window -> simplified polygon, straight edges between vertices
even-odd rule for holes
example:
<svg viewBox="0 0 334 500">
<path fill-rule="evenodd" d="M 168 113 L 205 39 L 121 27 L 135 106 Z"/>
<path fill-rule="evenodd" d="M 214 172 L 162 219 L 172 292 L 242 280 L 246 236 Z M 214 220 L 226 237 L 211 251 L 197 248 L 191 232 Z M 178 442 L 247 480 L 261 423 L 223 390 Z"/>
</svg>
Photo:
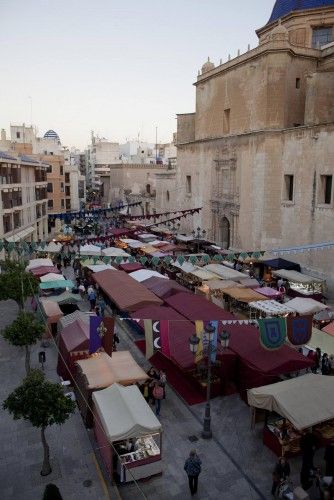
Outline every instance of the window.
<svg viewBox="0 0 334 500">
<path fill-rule="evenodd" d="M 46 167 L 46 172 L 48 173 L 52 173 L 52 165 L 48 165 L 47 169 Z"/>
<path fill-rule="evenodd" d="M 69 210 L 71 209 L 71 201 L 70 199 L 66 199 L 66 209 Z"/>
<path fill-rule="evenodd" d="M 320 178 L 320 190 L 319 203 L 321 204 L 330 205 L 332 202 L 332 175 L 321 175 Z"/>
<path fill-rule="evenodd" d="M 53 209 L 53 201 L 54 200 L 50 199 L 48 201 L 48 209 Z"/>
<path fill-rule="evenodd" d="M 166 191 L 166 200 L 168 203 L 170 199 L 170 195 L 169 191 Z"/>
<path fill-rule="evenodd" d="M 223 125 L 223 133 L 225 134 L 229 134 L 230 132 L 230 109 L 226 109 L 224 110 Z"/>
<path fill-rule="evenodd" d="M 16 138 L 18 138 L 19 140 L 20 136 L 20 132 L 16 132 Z"/>
<path fill-rule="evenodd" d="M 64 184 L 65 183 L 61 182 L 61 192 L 64 192 Z"/>
<path fill-rule="evenodd" d="M 64 175 L 63 165 L 60 165 L 60 174 L 61 176 Z"/>
<path fill-rule="evenodd" d="M 48 183 L 47 186 L 47 192 L 52 193 L 53 193 L 53 185 L 52 183 Z"/>
<path fill-rule="evenodd" d="M 146 193 L 149 194 L 151 193 L 151 188 L 150 184 L 147 184 L 146 187 Z"/>
<path fill-rule="evenodd" d="M 188 175 L 186 177 L 186 192 L 187 194 L 191 194 L 192 190 L 191 179 L 191 177 L 192 176 Z"/>
<path fill-rule="evenodd" d="M 65 174 L 65 181 L 66 183 L 70 183 L 70 175 L 67 171 Z"/>
<path fill-rule="evenodd" d="M 296 89 L 300 89 L 300 87 L 301 83 L 300 78 L 296 78 Z"/>
<path fill-rule="evenodd" d="M 61 199 L 61 208 L 64 208 L 65 206 L 65 200 L 63 199 Z"/>
<path fill-rule="evenodd" d="M 293 201 L 294 189 L 294 176 L 292 175 L 284 175 L 284 200 L 287 201 Z"/>
<path fill-rule="evenodd" d="M 320 47 L 329 43 L 334 40 L 333 39 L 333 28 L 331 27 L 319 27 L 313 29 L 312 38 L 312 47 L 315 48 L 320 48 Z"/>
</svg>

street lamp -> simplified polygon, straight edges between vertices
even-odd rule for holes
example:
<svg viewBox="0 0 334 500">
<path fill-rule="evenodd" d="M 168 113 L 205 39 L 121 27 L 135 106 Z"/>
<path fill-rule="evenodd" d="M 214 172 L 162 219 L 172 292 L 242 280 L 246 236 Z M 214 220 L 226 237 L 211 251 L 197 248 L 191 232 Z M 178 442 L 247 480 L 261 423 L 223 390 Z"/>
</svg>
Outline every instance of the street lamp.
<svg viewBox="0 0 334 500">
<path fill-rule="evenodd" d="M 180 223 L 174 224 L 176 223 L 167 222 L 167 224 L 166 224 L 170 232 L 172 232 L 173 236 L 174 238 L 178 232 L 180 227 Z"/>
<path fill-rule="evenodd" d="M 199 253 L 199 240 L 205 237 L 206 233 L 206 231 L 204 228 L 202 231 L 200 227 L 197 227 L 197 229 L 192 231 L 192 233 L 194 237 L 197 241 L 197 253 Z"/>
<path fill-rule="evenodd" d="M 211 423 L 211 408 L 210 404 L 211 394 L 211 365 L 212 361 L 211 358 L 212 354 L 217 350 L 217 346 L 212 346 L 213 337 L 214 339 L 215 327 L 209 322 L 204 328 L 204 334 L 207 340 L 208 373 L 207 384 L 207 394 L 202 434 L 201 434 L 203 439 L 208 439 L 212 438 Z M 229 345 L 230 334 L 224 330 L 221 335 L 218 336 L 217 343 L 220 342 L 222 350 L 226 349 Z M 196 355 L 200 341 L 200 340 L 195 333 L 189 339 L 189 347 L 191 352 Z"/>
</svg>

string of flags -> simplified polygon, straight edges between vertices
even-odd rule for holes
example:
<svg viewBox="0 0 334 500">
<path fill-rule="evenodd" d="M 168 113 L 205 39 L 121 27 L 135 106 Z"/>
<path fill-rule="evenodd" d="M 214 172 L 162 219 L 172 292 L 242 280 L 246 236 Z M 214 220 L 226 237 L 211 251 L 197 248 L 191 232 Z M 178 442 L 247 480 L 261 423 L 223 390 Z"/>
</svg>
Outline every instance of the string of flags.
<svg viewBox="0 0 334 500">
<path fill-rule="evenodd" d="M 106 215 L 107 213 L 119 211 L 125 208 L 139 206 L 143 203 L 141 201 L 128 204 L 120 204 L 116 206 L 108 208 L 102 208 L 76 211 L 63 213 L 57 213 L 47 214 L 50 221 L 57 219 L 68 221 L 74 219 L 87 218 L 91 218 L 98 217 L 102 215 Z"/>
<path fill-rule="evenodd" d="M 161 213 L 157 213 L 144 215 L 132 215 L 125 217 L 129 220 L 149 220 L 176 214 L 185 214 L 183 213 L 188 212 L 191 214 L 199 213 L 199 212 L 202 208 L 203 207 L 199 208 L 183 210 L 169 211 Z"/>
</svg>

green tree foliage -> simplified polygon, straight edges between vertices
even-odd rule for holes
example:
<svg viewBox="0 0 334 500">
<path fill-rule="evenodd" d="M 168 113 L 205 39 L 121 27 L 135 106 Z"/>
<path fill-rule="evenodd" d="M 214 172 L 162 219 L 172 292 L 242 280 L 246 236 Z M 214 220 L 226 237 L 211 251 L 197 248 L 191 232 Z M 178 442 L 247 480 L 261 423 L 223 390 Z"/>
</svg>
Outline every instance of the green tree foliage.
<svg viewBox="0 0 334 500">
<path fill-rule="evenodd" d="M 3 333 L 4 338 L 10 343 L 15 346 L 24 347 L 25 349 L 25 361 L 26 373 L 28 374 L 30 370 L 30 346 L 34 345 L 42 336 L 45 330 L 44 324 L 38 320 L 34 314 L 26 312 L 20 312 L 12 324 L 6 327 Z"/>
<path fill-rule="evenodd" d="M 1 266 L 2 272 L 0 275 L 0 300 L 6 300 L 11 299 L 17 302 L 20 308 L 23 310 L 24 304 L 28 297 L 34 296 L 38 290 L 38 280 L 30 273 L 25 271 L 25 264 L 15 261 L 5 260 Z"/>
<path fill-rule="evenodd" d="M 28 420 L 35 427 L 41 429 L 41 436 L 44 452 L 43 467 L 42 465 L 41 475 L 48 475 L 52 472 L 49 455 L 49 446 L 46 440 L 45 431 L 47 427 L 55 424 L 59 425 L 63 424 L 75 410 L 75 403 L 70 399 L 64 395 L 62 385 L 53 383 L 45 379 L 44 374 L 38 370 L 32 370 L 24 380 L 21 386 L 17 387 L 7 398 L 3 404 L 3 408 L 13 415 L 14 420 L 21 419 Z"/>
</svg>

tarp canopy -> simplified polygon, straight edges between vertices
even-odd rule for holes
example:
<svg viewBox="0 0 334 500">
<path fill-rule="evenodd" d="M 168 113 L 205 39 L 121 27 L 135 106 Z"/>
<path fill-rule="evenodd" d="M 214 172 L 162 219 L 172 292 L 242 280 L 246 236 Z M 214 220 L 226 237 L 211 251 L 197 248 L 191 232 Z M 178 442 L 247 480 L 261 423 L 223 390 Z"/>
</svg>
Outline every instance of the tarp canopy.
<svg viewBox="0 0 334 500">
<path fill-rule="evenodd" d="M 108 269 L 111 270 L 116 270 L 112 265 L 108 264 L 98 264 L 94 265 L 95 264 L 91 265 L 84 266 L 86 267 L 93 272 L 98 272 L 103 271 Z"/>
<path fill-rule="evenodd" d="M 306 429 L 318 424 L 334 418 L 334 378 L 332 377 L 313 374 L 308 374 L 259 388 L 248 390 L 248 401 L 251 406 L 275 412 L 290 421 L 295 428 L 301 430 Z"/>
<path fill-rule="evenodd" d="M 93 273 L 93 277 L 96 282 L 109 298 L 121 311 L 134 311 L 147 305 L 154 304 L 158 305 L 162 304 L 162 301 L 140 283 L 135 280 L 123 271 L 115 271 L 108 270 L 97 273 Z"/>
<path fill-rule="evenodd" d="M 219 276 L 205 269 L 198 267 L 196 267 L 195 270 L 191 271 L 190 275 L 194 276 L 203 281 L 215 280 L 219 279 Z"/>
<path fill-rule="evenodd" d="M 39 288 L 42 290 L 54 289 L 69 288 L 71 289 L 74 288 L 74 283 L 70 280 L 60 279 L 57 281 L 50 281 L 42 283 L 40 283 Z"/>
<path fill-rule="evenodd" d="M 161 428 L 161 424 L 147 403 L 136 385 L 124 387 L 118 384 L 115 384 L 103 390 L 99 391 L 93 393 L 93 401 L 98 415 L 109 442 L 113 442 L 126 439 L 142 437 L 148 434 L 160 432 Z"/>
<path fill-rule="evenodd" d="M 307 345 L 315 350 L 318 346 L 320 348 L 322 353 L 326 353 L 330 355 L 334 355 L 334 336 L 316 328 L 313 327 L 312 332 L 312 336 L 310 340 Z"/>
<path fill-rule="evenodd" d="M 86 256 L 84 255 L 91 256 L 100 256 L 101 254 L 101 247 L 91 244 L 86 244 L 82 246 L 80 246 L 80 255 Z"/>
<path fill-rule="evenodd" d="M 171 261 L 171 265 L 179 269 L 183 272 L 186 273 L 190 273 L 196 269 L 190 262 L 185 262 L 181 264 L 176 260 L 172 262 Z"/>
<path fill-rule="evenodd" d="M 60 275 L 62 273 L 54 266 L 40 266 L 42 267 L 37 267 L 33 269 L 30 270 L 30 271 L 34 276 L 39 277 L 46 275 L 44 274 L 52 273 Z"/>
<path fill-rule="evenodd" d="M 187 242 L 191 242 L 195 239 L 194 238 L 193 236 L 180 235 L 182 234 L 177 234 L 176 236 L 176 240 L 179 241 L 187 243 Z"/>
<path fill-rule="evenodd" d="M 273 271 L 272 274 L 288 280 L 289 281 L 303 284 L 322 283 L 325 281 L 308 275 L 306 275 L 296 271 L 283 269 L 279 269 L 281 270 Z"/>
<path fill-rule="evenodd" d="M 255 289 L 259 287 L 259 283 L 256 279 L 252 278 L 247 278 L 243 279 L 238 279 L 239 283 L 248 288 L 250 288 Z"/>
<path fill-rule="evenodd" d="M 30 271 L 36 268 L 48 266 L 49 267 L 53 267 L 53 263 L 51 259 L 47 258 L 36 258 L 38 259 L 33 259 L 29 261 L 27 268 L 26 266 L 26 271 Z"/>
<path fill-rule="evenodd" d="M 43 284 L 43 282 L 54 281 L 64 280 L 65 279 L 64 276 L 56 273 L 48 273 L 43 276 L 40 277 L 40 280 Z"/>
<path fill-rule="evenodd" d="M 125 228 L 113 228 L 108 230 L 108 234 L 110 234 L 114 236 L 115 237 L 117 237 L 128 234 L 130 231 L 129 229 Z"/>
<path fill-rule="evenodd" d="M 48 243 L 44 248 L 40 246 L 37 249 L 37 251 L 42 252 L 53 253 L 57 253 L 61 252 L 63 246 L 61 243 L 57 243 L 52 241 Z"/>
<path fill-rule="evenodd" d="M 327 322 L 332 320 L 334 316 L 334 314 L 332 310 L 326 309 L 315 314 L 313 319 L 316 321 L 323 322 L 323 321 Z"/>
<path fill-rule="evenodd" d="M 187 293 L 191 293 L 190 291 L 178 283 L 174 280 L 169 279 L 169 280 L 163 279 L 166 277 L 162 277 L 153 276 L 141 282 L 143 285 L 160 298 L 164 299 L 174 294 L 183 292 Z"/>
<path fill-rule="evenodd" d="M 268 298 L 277 298 L 281 297 L 281 293 L 277 290 L 273 288 L 267 287 L 258 287 L 260 288 L 255 288 L 255 291 Z"/>
<path fill-rule="evenodd" d="M 250 278 L 249 277 L 248 275 L 229 268 L 223 265 L 219 264 L 209 264 L 203 267 L 205 269 L 221 277 L 221 279 L 225 279 L 237 281 L 240 279 Z"/>
<path fill-rule="evenodd" d="M 218 280 L 211 280 L 206 282 L 204 286 L 208 287 L 210 291 L 217 290 L 222 290 L 228 288 L 242 288 L 245 286 L 241 284 L 230 280 L 224 280 L 220 279 Z"/>
<path fill-rule="evenodd" d="M 151 233 L 141 233 L 137 235 L 139 240 L 147 242 L 155 241 L 156 239 L 156 235 Z"/>
<path fill-rule="evenodd" d="M 63 329 L 60 333 L 60 337 L 63 341 L 68 353 L 72 351 L 83 351 L 88 349 L 89 339 L 89 324 L 88 324 L 80 319 L 78 319 L 63 328 Z"/>
<path fill-rule="evenodd" d="M 74 312 L 63 317 L 59 319 L 57 325 L 57 329 L 58 333 L 64 328 L 79 319 L 83 324 L 89 325 L 90 323 L 90 316 L 95 316 L 95 313 L 91 312 L 84 312 L 78 310 Z"/>
<path fill-rule="evenodd" d="M 282 304 L 274 300 L 267 300 L 265 301 L 257 301 L 249 303 L 249 307 L 255 309 L 268 315 L 283 316 L 287 314 L 290 314 L 294 312 L 293 310 L 289 308 L 287 304 Z"/>
<path fill-rule="evenodd" d="M 328 334 L 333 335 L 334 335 L 334 321 L 330 323 L 323 328 L 322 331 Z"/>
<path fill-rule="evenodd" d="M 48 324 L 52 323 L 56 323 L 59 319 L 63 317 L 63 313 L 60 308 L 58 304 L 48 299 L 41 299 L 40 302 L 43 314 L 47 319 Z"/>
<path fill-rule="evenodd" d="M 301 315 L 308 314 L 313 314 L 320 311 L 329 308 L 326 305 L 313 299 L 309 298 L 303 298 L 297 297 L 287 302 L 287 306 Z"/>
<path fill-rule="evenodd" d="M 163 279 L 168 280 L 169 278 L 156 271 L 148 269 L 141 269 L 130 273 L 129 276 L 130 276 L 134 279 L 139 282 L 142 282 L 152 277 L 155 277 Z"/>
<path fill-rule="evenodd" d="M 104 265 L 105 263 L 101 260 L 96 257 L 94 258 L 82 258 L 80 259 L 80 263 L 83 267 L 87 267 L 91 265 Z"/>
<path fill-rule="evenodd" d="M 274 269 L 294 270 L 298 272 L 300 272 L 301 269 L 299 264 L 280 258 L 272 258 L 274 259 L 269 259 L 262 261 L 263 264 Z"/>
<path fill-rule="evenodd" d="M 112 353 L 112 358 L 104 352 L 99 353 L 98 355 L 84 360 L 77 361 L 77 365 L 79 366 L 82 373 L 86 378 L 88 387 L 90 389 L 99 389 L 108 387 L 114 383 L 118 383 L 122 385 L 128 385 L 147 380 L 149 378 L 146 373 L 136 362 L 129 351 L 118 351 Z"/>
<path fill-rule="evenodd" d="M 224 290 L 224 294 L 225 294 L 236 300 L 240 302 L 248 303 L 256 301 L 263 301 L 267 300 L 267 297 L 258 293 L 252 289 L 250 288 L 228 288 Z"/>
<path fill-rule="evenodd" d="M 58 295 L 56 295 L 48 296 L 47 300 L 53 302 L 57 304 L 71 304 L 81 302 L 82 300 L 81 296 L 79 294 L 75 294 L 68 291 L 66 291 Z"/>
<path fill-rule="evenodd" d="M 143 245 L 144 244 L 140 241 L 135 239 L 121 239 L 119 240 L 126 244 L 131 248 L 141 248 Z"/>
<path fill-rule="evenodd" d="M 103 248 L 102 253 L 104 256 L 117 257 L 121 256 L 122 257 L 129 257 L 129 254 L 122 249 L 121 248 L 113 247 L 108 247 L 104 249 Z"/>
<path fill-rule="evenodd" d="M 119 269 L 129 273 L 143 269 L 143 267 L 140 263 L 134 262 L 132 263 L 123 263 L 119 265 Z"/>
<path fill-rule="evenodd" d="M 165 299 L 166 304 L 173 308 L 186 318 L 193 322 L 196 320 L 210 321 L 211 320 L 223 320 L 236 319 L 235 316 L 209 301 L 204 297 L 187 293 L 179 293 Z"/>
<path fill-rule="evenodd" d="M 144 246 L 139 249 L 144 253 L 148 255 L 151 255 L 157 252 L 157 248 L 153 246 L 149 245 L 148 246 Z"/>
<path fill-rule="evenodd" d="M 163 320 L 173 320 L 182 321 L 186 319 L 171 307 L 152 305 L 150 305 L 139 309 L 135 311 L 130 314 L 131 318 L 140 320 L 144 319 Z"/>
</svg>

